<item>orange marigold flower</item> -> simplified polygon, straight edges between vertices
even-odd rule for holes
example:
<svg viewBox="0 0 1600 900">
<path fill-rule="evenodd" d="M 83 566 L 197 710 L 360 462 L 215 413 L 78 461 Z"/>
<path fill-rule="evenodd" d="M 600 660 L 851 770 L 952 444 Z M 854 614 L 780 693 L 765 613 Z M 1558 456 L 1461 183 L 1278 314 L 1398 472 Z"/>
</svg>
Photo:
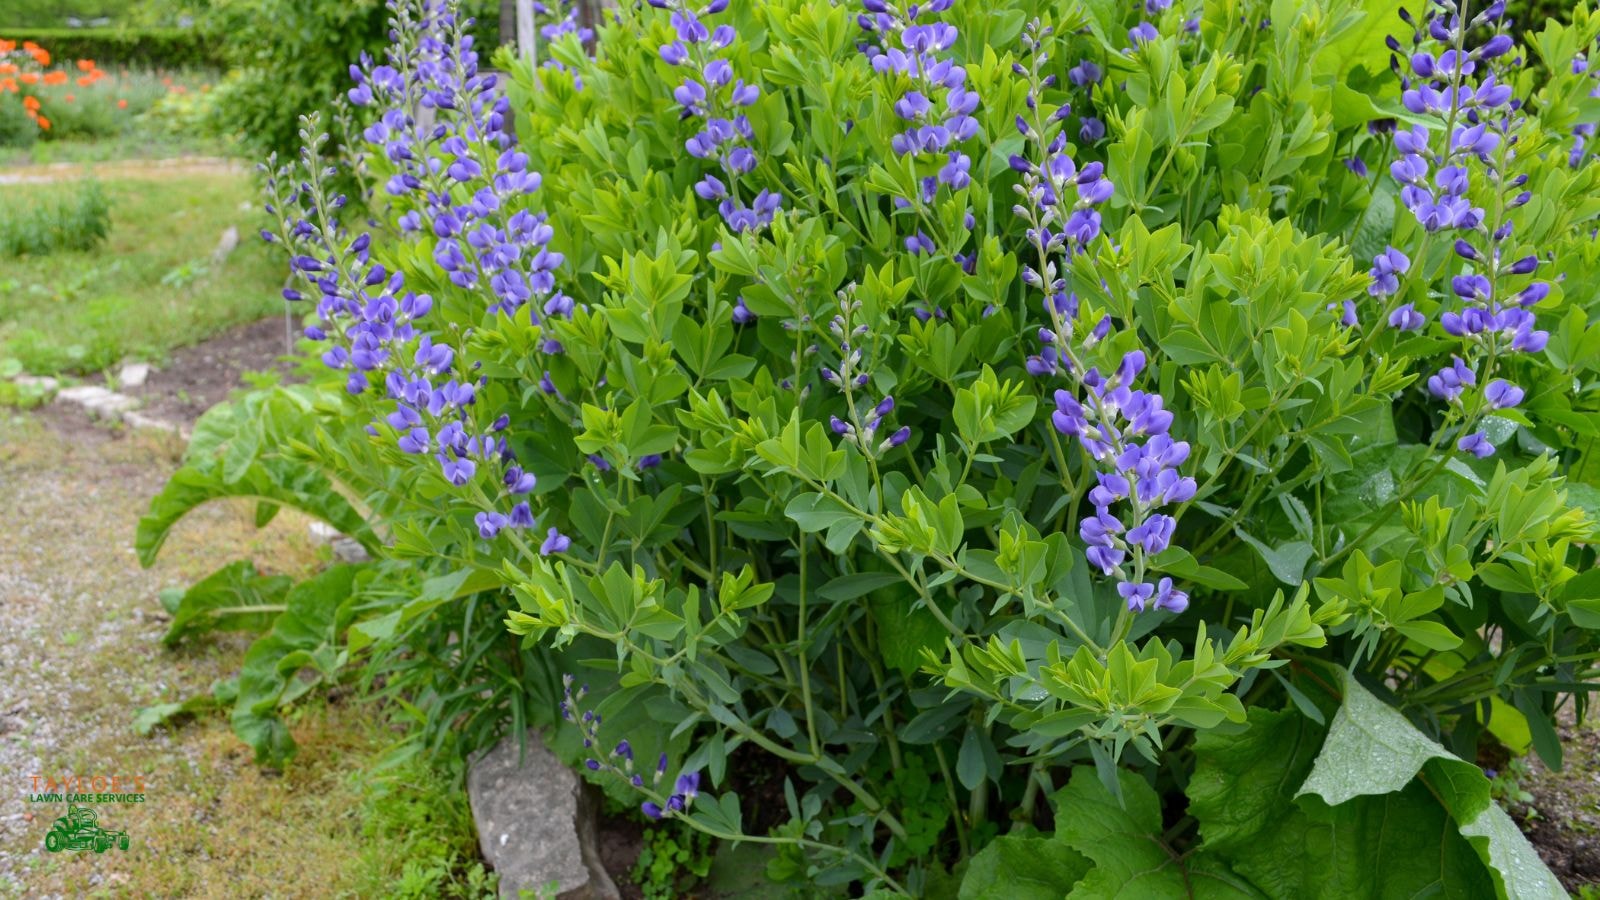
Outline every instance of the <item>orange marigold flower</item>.
<svg viewBox="0 0 1600 900">
<path fill-rule="evenodd" d="M 40 102 L 37 97 L 31 96 L 27 96 L 22 99 L 22 103 L 25 109 L 31 111 L 37 111 L 40 107 Z"/>
<path fill-rule="evenodd" d="M 86 76 L 81 76 L 76 79 L 76 83 L 80 86 L 86 87 L 92 85 L 96 81 L 92 77 Z"/>
<path fill-rule="evenodd" d="M 7 62 L 0 62 L 0 75 L 7 75 L 14 74 L 20 69 L 16 64 Z"/>
<path fill-rule="evenodd" d="M 51 124 L 49 119 L 43 116 L 38 116 L 35 120 L 42 131 L 43 130 L 47 131 L 51 129 Z"/>
<path fill-rule="evenodd" d="M 5 54 L 13 52 L 16 49 L 17 45 L 15 41 L 0 39 L 0 54 Z"/>
<path fill-rule="evenodd" d="M 63 84 L 67 82 L 68 76 L 66 72 L 57 70 L 47 73 L 43 79 L 44 84 L 54 86 Z"/>
<path fill-rule="evenodd" d="M 118 99 L 117 104 L 118 109 L 126 109 L 128 105 L 128 101 L 125 99 Z"/>
<path fill-rule="evenodd" d="M 30 72 L 26 72 L 19 75 L 20 81 L 24 84 L 34 84 L 39 81 L 39 77 L 38 73 Z"/>
<path fill-rule="evenodd" d="M 81 71 L 87 72 L 94 69 L 96 64 L 91 60 L 81 59 L 76 62 L 77 68 Z"/>
<path fill-rule="evenodd" d="M 15 80 L 11 78 L 0 78 L 0 92 L 17 93 L 19 89 Z"/>
</svg>

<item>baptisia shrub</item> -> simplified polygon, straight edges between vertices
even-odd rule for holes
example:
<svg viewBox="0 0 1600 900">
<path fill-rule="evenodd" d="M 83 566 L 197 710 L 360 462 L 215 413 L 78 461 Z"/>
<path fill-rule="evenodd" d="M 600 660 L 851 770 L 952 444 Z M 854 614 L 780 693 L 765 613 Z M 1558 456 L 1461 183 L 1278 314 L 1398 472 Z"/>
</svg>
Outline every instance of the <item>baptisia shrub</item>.
<svg viewBox="0 0 1600 900">
<path fill-rule="evenodd" d="M 299 164 L 269 171 L 278 229 L 327 379 L 218 419 L 145 525 L 147 556 L 175 517 L 207 497 L 240 492 L 310 507 L 383 550 L 311 643 L 412 667 L 423 623 L 502 615 L 528 662 L 430 691 L 470 699 L 474 684 L 536 684 L 572 725 L 583 769 L 653 818 L 776 847 L 768 875 L 836 889 L 936 892 L 959 870 L 964 896 L 1012 896 L 1019 870 L 1053 894 L 1164 896 L 1203 884 L 1218 895 L 1304 897 L 1423 891 L 1540 895 L 1560 891 L 1468 762 L 1489 742 L 1560 761 L 1553 721 L 1562 702 L 1581 702 L 1600 650 L 1594 472 L 1600 333 L 1594 326 L 1600 172 L 1588 147 L 1600 104 L 1587 64 L 1600 22 L 1584 8 L 1516 43 L 1498 4 L 1366 0 L 1040 3 L 661 0 L 609 10 L 590 48 L 560 28 L 537 69 L 507 54 L 486 74 L 453 6 L 397 0 L 388 56 L 355 65 L 349 99 L 369 116 L 357 172 L 371 191 L 348 201 L 326 185 L 338 173 L 312 123 Z M 329 648 L 240 678 L 252 727 L 272 716 L 278 684 Z M 1411 839 L 1395 866 L 1370 865 L 1391 816 Z M 360 497 L 369 527 L 348 503 L 317 507 L 329 478 Z M 490 646 L 439 663 L 470 668 Z M 280 622 L 269 640 L 306 641 Z"/>
</svg>

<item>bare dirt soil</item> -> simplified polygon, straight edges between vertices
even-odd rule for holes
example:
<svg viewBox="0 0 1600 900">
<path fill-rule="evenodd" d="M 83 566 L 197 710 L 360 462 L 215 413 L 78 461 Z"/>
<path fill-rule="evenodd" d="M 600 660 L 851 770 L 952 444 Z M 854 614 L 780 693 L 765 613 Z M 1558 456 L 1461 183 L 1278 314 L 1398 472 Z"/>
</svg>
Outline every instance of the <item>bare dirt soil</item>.
<svg viewBox="0 0 1600 900">
<path fill-rule="evenodd" d="M 293 347 L 292 340 L 286 344 L 285 318 L 277 316 L 231 329 L 205 342 L 174 350 L 165 363 L 151 371 L 145 383 L 137 388 L 122 387 L 121 391 L 142 401 L 141 412 L 164 421 L 191 423 L 203 412 L 246 385 L 244 377 L 253 373 L 273 373 L 286 380 L 292 378 L 292 365 L 283 358 Z"/>
</svg>

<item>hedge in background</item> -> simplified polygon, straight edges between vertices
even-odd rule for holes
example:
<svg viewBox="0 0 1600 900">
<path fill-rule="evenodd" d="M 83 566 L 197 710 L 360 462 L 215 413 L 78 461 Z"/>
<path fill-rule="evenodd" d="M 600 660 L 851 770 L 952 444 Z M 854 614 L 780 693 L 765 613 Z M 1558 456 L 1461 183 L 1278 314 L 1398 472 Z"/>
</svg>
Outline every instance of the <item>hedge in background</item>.
<svg viewBox="0 0 1600 900">
<path fill-rule="evenodd" d="M 224 62 L 217 40 L 199 29 L 161 28 L 135 29 L 111 28 L 6 28 L 3 36 L 10 40 L 32 41 L 48 48 L 56 58 L 91 59 L 103 65 L 140 66 L 171 68 L 220 68 Z"/>
<path fill-rule="evenodd" d="M 347 66 L 363 54 L 381 56 L 388 42 L 387 10 L 382 0 L 215 0 L 205 26 L 217 38 L 216 50 L 234 71 L 218 87 L 213 124 L 224 133 L 239 135 L 255 152 L 293 155 L 299 146 L 298 115 L 331 111 L 333 101 L 347 86 Z M 494 0 L 473 0 L 462 7 L 491 31 L 475 31 L 480 46 L 493 46 L 498 5 Z"/>
</svg>

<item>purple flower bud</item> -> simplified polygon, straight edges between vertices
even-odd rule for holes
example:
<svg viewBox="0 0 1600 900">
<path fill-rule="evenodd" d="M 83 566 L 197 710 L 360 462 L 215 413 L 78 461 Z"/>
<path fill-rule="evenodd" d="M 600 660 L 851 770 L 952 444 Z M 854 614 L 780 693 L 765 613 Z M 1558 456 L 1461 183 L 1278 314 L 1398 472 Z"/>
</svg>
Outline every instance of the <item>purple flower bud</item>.
<svg viewBox="0 0 1600 900">
<path fill-rule="evenodd" d="M 1490 442 L 1484 432 L 1478 431 L 1462 437 L 1457 444 L 1458 450 L 1472 454 L 1478 458 L 1486 458 L 1493 455 L 1496 449 L 1494 445 Z"/>
<path fill-rule="evenodd" d="M 559 532 L 557 528 L 552 526 L 548 530 L 546 539 L 542 543 L 540 547 L 540 555 L 547 556 L 567 552 L 571 545 L 571 539 Z"/>
</svg>

